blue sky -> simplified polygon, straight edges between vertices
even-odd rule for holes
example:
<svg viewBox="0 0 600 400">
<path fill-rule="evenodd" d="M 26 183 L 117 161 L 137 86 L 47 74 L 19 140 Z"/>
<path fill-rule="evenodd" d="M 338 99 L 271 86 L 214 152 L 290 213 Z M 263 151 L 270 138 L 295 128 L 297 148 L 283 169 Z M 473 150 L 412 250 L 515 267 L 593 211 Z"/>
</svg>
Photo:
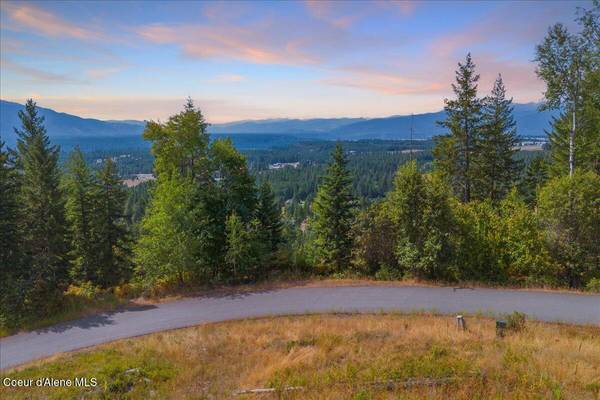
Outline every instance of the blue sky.
<svg viewBox="0 0 600 400">
<path fill-rule="evenodd" d="M 298 118 L 356 116 L 368 117 L 436 111 L 442 108 L 444 97 L 449 97 L 456 65 L 470 50 L 481 74 L 480 92 L 488 92 L 498 72 L 502 74 L 510 95 L 519 103 L 541 100 L 544 85 L 535 77 L 534 50 L 550 25 L 559 21 L 572 28 L 576 7 L 591 7 L 590 1 L 459 2 L 383 1 L 360 2 L 290 1 L 269 2 L 117 1 L 94 2 L 46 1 L 41 2 L 1 1 L 1 76 L 0 91 L 2 99 L 18 101 L 33 97 L 40 105 L 83 116 L 105 119 L 164 119 L 179 110 L 187 96 L 192 97 L 211 123 L 235 120 L 288 117 Z"/>
</svg>

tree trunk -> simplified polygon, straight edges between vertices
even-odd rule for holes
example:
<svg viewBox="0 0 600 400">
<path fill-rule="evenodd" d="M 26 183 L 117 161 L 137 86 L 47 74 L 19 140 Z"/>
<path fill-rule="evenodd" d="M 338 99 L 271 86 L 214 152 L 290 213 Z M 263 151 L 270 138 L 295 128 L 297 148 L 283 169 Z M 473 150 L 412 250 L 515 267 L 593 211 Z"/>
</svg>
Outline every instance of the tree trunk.
<svg viewBox="0 0 600 400">
<path fill-rule="evenodd" d="M 574 171 L 574 140 L 576 125 L 576 114 L 575 109 L 573 109 L 572 114 L 572 123 L 569 140 L 569 176 L 573 177 Z"/>
</svg>

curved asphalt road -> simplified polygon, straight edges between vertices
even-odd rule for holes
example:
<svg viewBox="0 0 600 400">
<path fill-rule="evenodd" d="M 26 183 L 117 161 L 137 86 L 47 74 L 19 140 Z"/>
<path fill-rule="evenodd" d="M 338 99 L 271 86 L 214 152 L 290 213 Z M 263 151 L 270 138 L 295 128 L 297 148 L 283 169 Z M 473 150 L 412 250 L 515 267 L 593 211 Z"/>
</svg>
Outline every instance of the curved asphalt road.
<svg viewBox="0 0 600 400">
<path fill-rule="evenodd" d="M 524 312 L 531 318 L 547 321 L 600 325 L 600 296 L 559 293 L 485 289 L 458 289 L 438 287 L 402 287 L 363 286 L 353 287 L 293 288 L 187 299 L 156 305 L 133 307 L 113 312 L 96 315 L 31 332 L 18 334 L 0 340 L 0 370 L 61 352 L 65 352 L 124 338 L 193 325 L 201 323 L 270 315 L 339 311 L 350 312 L 403 311 L 434 311 L 440 313 L 482 313 L 494 315 L 516 311 Z"/>
</svg>

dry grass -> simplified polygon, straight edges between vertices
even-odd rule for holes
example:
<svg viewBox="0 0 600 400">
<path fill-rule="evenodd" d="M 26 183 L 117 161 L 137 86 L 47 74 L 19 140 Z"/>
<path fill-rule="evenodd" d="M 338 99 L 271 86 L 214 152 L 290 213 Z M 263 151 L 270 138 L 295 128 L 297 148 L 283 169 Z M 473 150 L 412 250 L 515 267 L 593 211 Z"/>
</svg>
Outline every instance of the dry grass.
<svg viewBox="0 0 600 400">
<path fill-rule="evenodd" d="M 232 398 L 234 392 L 241 389 L 267 387 L 281 389 L 292 386 L 302 386 L 302 391 L 286 391 L 257 395 L 241 395 L 236 398 L 345 399 L 429 398 L 434 399 L 527 399 L 531 398 L 600 399 L 600 328 L 527 322 L 524 331 L 511 333 L 502 339 L 496 338 L 494 321 L 486 318 L 467 318 L 468 332 L 458 331 L 452 317 L 417 315 L 378 314 L 370 315 L 342 315 L 336 314 L 270 318 L 211 324 L 120 341 L 90 350 L 35 363 L 7 374 L 10 378 L 96 376 L 102 385 L 95 389 L 0 389 L 2 399 L 57 398 L 119 398 L 146 399 L 154 398 L 189 399 Z M 400 385 L 415 379 L 432 379 L 440 385 Z M 397 385 L 376 384 L 372 382 L 395 382 Z"/>
</svg>

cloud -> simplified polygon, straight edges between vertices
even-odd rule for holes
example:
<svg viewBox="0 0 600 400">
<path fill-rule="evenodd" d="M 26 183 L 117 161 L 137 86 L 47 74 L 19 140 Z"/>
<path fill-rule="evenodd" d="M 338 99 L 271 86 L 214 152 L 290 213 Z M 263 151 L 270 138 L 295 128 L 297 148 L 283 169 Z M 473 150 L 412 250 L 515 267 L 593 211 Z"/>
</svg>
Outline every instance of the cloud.
<svg viewBox="0 0 600 400">
<path fill-rule="evenodd" d="M 219 83 L 235 83 L 243 81 L 247 79 L 244 76 L 236 74 L 222 74 L 217 76 L 210 82 Z"/>
<path fill-rule="evenodd" d="M 86 76 L 91 79 L 94 80 L 102 79 L 120 72 L 126 69 L 126 67 L 112 67 L 98 68 L 88 69 L 86 72 Z"/>
<path fill-rule="evenodd" d="M 440 93 L 447 89 L 448 84 L 444 82 L 432 81 L 429 79 L 420 79 L 412 76 L 382 71 L 371 68 L 360 67 L 353 67 L 351 68 L 335 70 L 335 75 L 324 79 L 320 82 L 332 85 L 349 87 L 372 91 L 388 95 L 426 94 L 433 93 Z"/>
<path fill-rule="evenodd" d="M 9 70 L 27 78 L 38 83 L 83 83 L 79 80 L 63 74 L 59 74 L 45 71 L 13 62 L 3 57 L 0 61 L 3 70 Z"/>
<path fill-rule="evenodd" d="M 156 25 L 147 26 L 137 29 L 138 34 L 147 41 L 157 44 L 174 44 L 181 47 L 185 55 L 196 58 L 220 58 L 240 60 L 260 64 L 280 64 L 291 65 L 316 63 L 317 59 L 311 55 L 304 53 L 299 45 L 300 41 L 278 35 L 277 31 L 270 31 L 267 24 L 262 27 L 251 28 L 222 24 L 216 25 L 190 25 L 178 26 Z"/>
<path fill-rule="evenodd" d="M 330 24 L 335 28 L 344 29 L 349 27 L 362 16 L 353 9 L 354 13 L 348 10 L 344 10 L 340 5 L 354 5 L 350 3 L 344 4 L 321 0 L 306 0 L 305 3 L 307 9 L 310 15 L 317 19 L 325 21 Z"/>
<path fill-rule="evenodd" d="M 165 120 L 170 116 L 181 111 L 186 101 L 185 96 L 180 97 L 100 96 L 47 96 L 39 94 L 34 97 L 40 107 L 47 107 L 60 112 L 64 112 L 82 117 L 112 120 Z M 242 101 L 207 97 L 196 97 L 192 95 L 194 102 L 202 111 L 208 122 L 213 123 L 229 122 L 234 120 L 271 117 L 279 112 L 266 107 L 258 107 Z M 24 102 L 27 97 L 19 97 L 3 98 L 11 101 Z"/>
<path fill-rule="evenodd" d="M 2 2 L 2 10 L 6 12 L 15 25 L 14 28 L 18 30 L 34 31 L 40 34 L 55 37 L 67 37 L 82 40 L 90 40 L 98 37 L 98 33 L 83 27 L 73 24 L 42 9 L 29 4 L 8 2 Z"/>
</svg>

